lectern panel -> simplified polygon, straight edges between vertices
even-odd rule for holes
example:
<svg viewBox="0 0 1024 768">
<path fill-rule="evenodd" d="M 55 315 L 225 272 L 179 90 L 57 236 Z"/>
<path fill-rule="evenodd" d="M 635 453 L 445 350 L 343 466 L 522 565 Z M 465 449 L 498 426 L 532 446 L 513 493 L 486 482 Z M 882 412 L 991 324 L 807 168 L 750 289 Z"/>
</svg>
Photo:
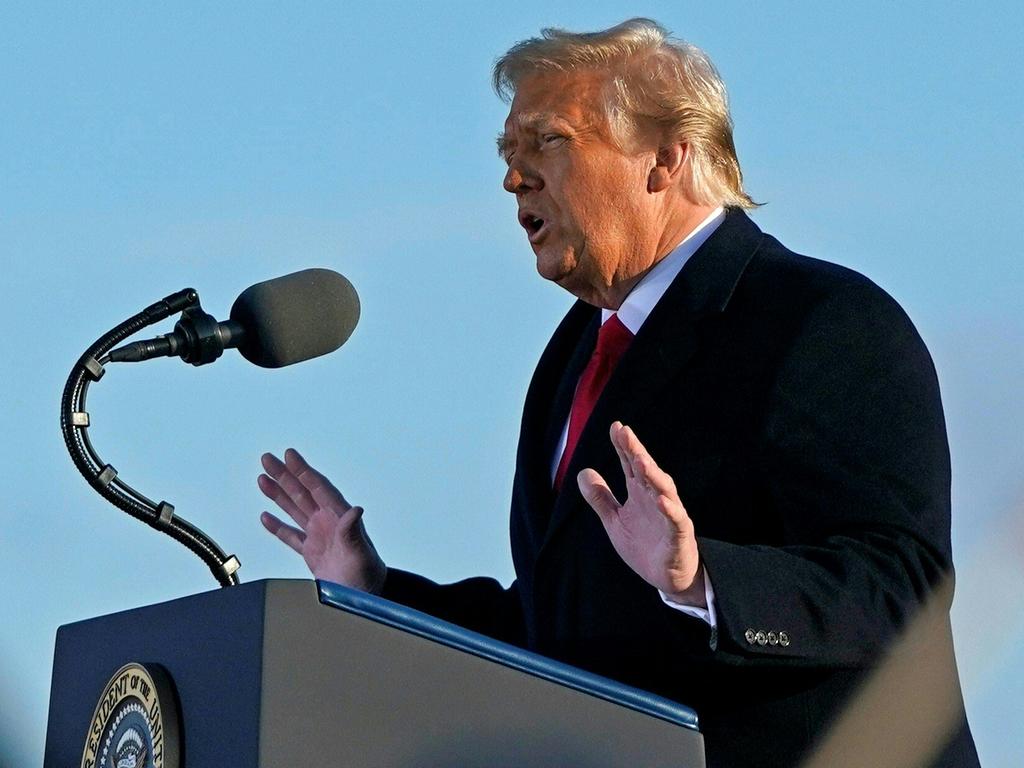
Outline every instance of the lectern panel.
<svg viewBox="0 0 1024 768">
<path fill-rule="evenodd" d="M 684 727 L 532 673 L 508 665 L 408 631 L 413 627 L 392 626 L 341 610 L 308 611 L 308 601 L 315 598 L 306 584 L 277 582 L 269 587 L 265 647 L 281 650 L 283 658 L 266 658 L 262 717 L 261 766 L 285 768 L 297 751 L 326 764 L 359 767 L 420 768 L 439 767 L 480 768 L 557 766 L 679 768 L 703 766 L 703 738 L 693 726 Z M 687 709 L 663 701 L 665 713 L 672 708 L 685 720 Z M 659 697 L 649 696 L 652 705 L 658 707 Z M 580 672 L 583 679 L 604 680 Z M 316 704 L 331 701 L 329 709 Z"/>
<path fill-rule="evenodd" d="M 348 595 L 349 611 L 322 604 L 316 583 L 308 581 L 264 581 L 241 585 L 67 625 L 58 630 L 44 768 L 75 768 L 80 765 L 92 715 L 110 677 L 131 661 L 165 670 L 179 702 L 181 768 L 293 768 L 302 764 L 350 768 L 532 768 L 538 766 L 700 768 L 704 765 L 702 736 L 689 722 L 686 708 L 668 702 L 647 701 L 641 691 L 625 697 L 626 705 L 615 702 L 613 682 L 588 694 L 586 673 L 572 685 L 546 660 L 512 649 L 460 643 L 460 629 L 434 620 L 422 621 L 395 604 L 366 596 Z"/>
</svg>

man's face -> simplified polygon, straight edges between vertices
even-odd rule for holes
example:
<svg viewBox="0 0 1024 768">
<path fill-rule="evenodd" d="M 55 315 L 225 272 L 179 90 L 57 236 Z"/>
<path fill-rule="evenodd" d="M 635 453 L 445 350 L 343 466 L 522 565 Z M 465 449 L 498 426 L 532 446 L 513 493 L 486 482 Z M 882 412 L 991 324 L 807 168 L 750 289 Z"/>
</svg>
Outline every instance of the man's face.
<svg viewBox="0 0 1024 768">
<path fill-rule="evenodd" d="M 656 238 L 654 202 L 647 189 L 653 151 L 627 154 L 614 144 L 604 108 L 604 89 L 608 76 L 587 72 L 534 74 L 520 81 L 499 144 L 508 166 L 503 188 L 517 196 L 520 220 L 536 256 L 538 272 L 587 302 L 616 309 L 637 279 L 653 262 Z"/>
</svg>

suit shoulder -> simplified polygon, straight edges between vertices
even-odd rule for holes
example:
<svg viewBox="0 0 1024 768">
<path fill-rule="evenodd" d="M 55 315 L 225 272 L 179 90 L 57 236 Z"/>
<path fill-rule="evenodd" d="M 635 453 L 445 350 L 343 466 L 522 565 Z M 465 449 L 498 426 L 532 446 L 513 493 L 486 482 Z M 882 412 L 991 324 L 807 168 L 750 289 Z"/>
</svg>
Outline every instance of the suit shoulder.
<svg viewBox="0 0 1024 768">
<path fill-rule="evenodd" d="M 880 300 L 894 301 L 890 295 L 868 277 L 848 267 L 835 263 L 793 252 L 784 246 L 774 236 L 764 235 L 757 253 L 751 261 L 745 276 L 756 282 L 770 282 L 774 290 L 793 295 L 804 295 L 809 299 L 822 299 L 837 293 L 853 292 L 876 296 Z"/>
<path fill-rule="evenodd" d="M 799 338 L 819 338 L 824 343 L 836 343 L 843 339 L 860 339 L 865 343 L 891 348 L 894 344 L 905 349 L 915 349 L 914 354 L 924 360 L 929 358 L 921 337 L 908 315 L 892 296 L 863 274 L 844 266 L 793 252 L 769 235 L 764 235 L 739 282 L 726 313 L 741 325 L 754 325 L 771 338 L 769 346 L 778 346 L 780 352 Z"/>
<path fill-rule="evenodd" d="M 848 267 L 791 251 L 770 235 L 764 235 L 757 252 L 751 260 L 737 287 L 737 298 L 743 303 L 753 300 L 764 310 L 793 318 L 821 313 L 834 315 L 853 314 L 863 317 L 865 313 L 887 319 L 887 323 L 913 328 L 911 321 L 898 302 L 885 290 L 868 277 Z"/>
</svg>

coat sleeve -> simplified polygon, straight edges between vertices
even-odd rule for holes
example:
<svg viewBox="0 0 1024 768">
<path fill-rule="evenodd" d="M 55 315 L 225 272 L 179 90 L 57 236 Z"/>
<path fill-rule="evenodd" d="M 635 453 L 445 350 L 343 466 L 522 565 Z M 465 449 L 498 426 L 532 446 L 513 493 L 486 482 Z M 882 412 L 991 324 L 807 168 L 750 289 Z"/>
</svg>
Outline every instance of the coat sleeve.
<svg viewBox="0 0 1024 768">
<path fill-rule="evenodd" d="M 421 576 L 403 570 L 389 568 L 383 591 L 381 596 L 501 641 L 521 646 L 525 645 L 525 633 L 523 615 L 518 593 L 518 582 L 514 581 L 507 590 L 494 579 L 482 577 L 469 578 L 455 583 L 442 585 Z"/>
<path fill-rule="evenodd" d="M 784 357 L 766 402 L 754 468 L 760 514 L 772 516 L 781 532 L 778 545 L 747 545 L 698 537 L 700 554 L 715 587 L 718 613 L 717 656 L 740 663 L 788 659 L 814 666 L 858 666 L 876 657 L 952 573 L 950 538 L 950 465 L 943 414 L 933 363 L 921 339 L 897 303 L 870 283 L 848 286 L 820 302 L 807 316 Z"/>
</svg>

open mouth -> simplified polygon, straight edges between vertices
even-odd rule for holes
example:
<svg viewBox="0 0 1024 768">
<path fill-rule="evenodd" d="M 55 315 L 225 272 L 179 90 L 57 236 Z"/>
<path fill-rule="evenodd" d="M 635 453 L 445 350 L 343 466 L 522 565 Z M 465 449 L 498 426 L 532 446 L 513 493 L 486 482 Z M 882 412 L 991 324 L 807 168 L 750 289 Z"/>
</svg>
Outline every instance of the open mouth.
<svg viewBox="0 0 1024 768">
<path fill-rule="evenodd" d="M 521 213 L 519 219 L 521 224 L 526 230 L 531 243 L 535 242 L 540 236 L 545 227 L 545 220 L 542 218 L 529 213 Z"/>
</svg>

